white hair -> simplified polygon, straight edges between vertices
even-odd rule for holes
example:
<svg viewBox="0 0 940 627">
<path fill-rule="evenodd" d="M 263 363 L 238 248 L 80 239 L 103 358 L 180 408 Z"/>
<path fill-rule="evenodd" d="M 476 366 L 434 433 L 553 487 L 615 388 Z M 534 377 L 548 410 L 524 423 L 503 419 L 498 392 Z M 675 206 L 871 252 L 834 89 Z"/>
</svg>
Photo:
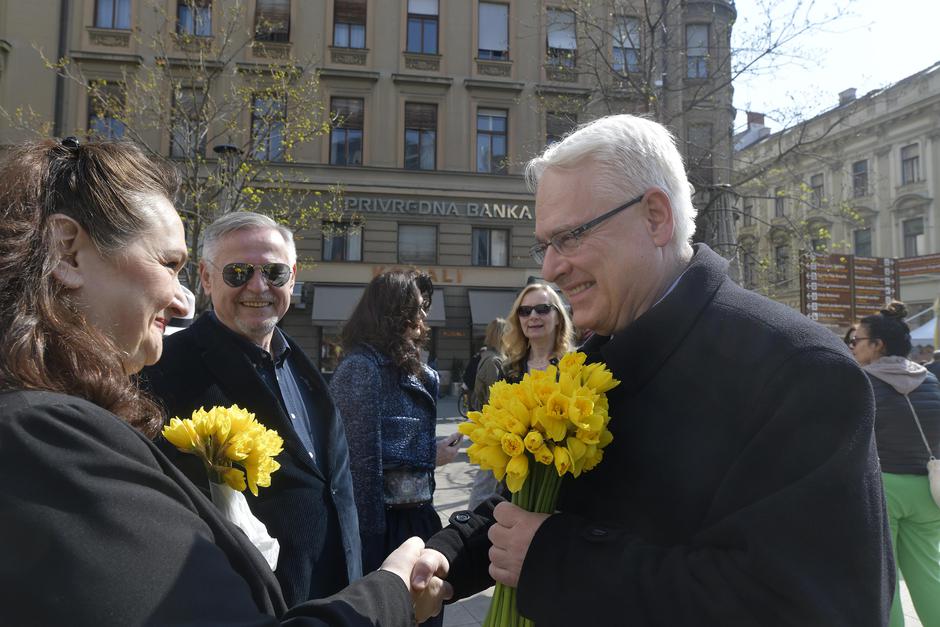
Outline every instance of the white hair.
<svg viewBox="0 0 940 627">
<path fill-rule="evenodd" d="M 606 192 L 624 196 L 624 201 L 651 188 L 660 188 L 668 197 L 672 207 L 675 226 L 671 247 L 677 255 L 687 248 L 695 230 L 696 211 L 691 198 L 693 189 L 687 178 L 682 158 L 677 148 L 674 136 L 663 126 L 653 121 L 632 115 L 623 114 L 603 117 L 583 125 L 560 141 L 550 146 L 527 164 L 525 173 L 530 189 L 534 192 L 541 177 L 548 168 L 574 169 L 588 162 L 595 163 L 599 187 Z"/>
<path fill-rule="evenodd" d="M 283 225 L 279 224 L 266 215 L 247 211 L 238 211 L 223 215 L 210 224 L 204 231 L 202 248 L 204 257 L 212 260 L 219 241 L 227 235 L 233 232 L 250 229 L 271 229 L 277 231 L 283 238 L 288 248 L 290 265 L 294 265 L 296 261 L 296 248 L 293 232 Z"/>
</svg>

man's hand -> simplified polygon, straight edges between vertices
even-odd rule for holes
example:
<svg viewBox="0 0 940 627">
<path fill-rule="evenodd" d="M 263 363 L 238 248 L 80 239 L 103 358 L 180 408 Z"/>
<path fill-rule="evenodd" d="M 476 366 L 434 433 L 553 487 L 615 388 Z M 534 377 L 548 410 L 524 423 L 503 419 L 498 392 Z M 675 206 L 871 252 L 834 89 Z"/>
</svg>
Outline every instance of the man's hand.
<svg viewBox="0 0 940 627">
<path fill-rule="evenodd" d="M 411 537 L 404 542 L 384 560 L 379 569 L 391 572 L 399 576 L 404 582 L 410 593 L 412 592 L 411 579 L 411 575 L 415 564 L 421 555 L 424 548 L 424 541 L 417 537 Z"/>
<path fill-rule="evenodd" d="M 449 570 L 449 564 L 446 558 L 438 551 L 425 548 L 415 563 L 411 576 L 411 588 L 418 622 L 424 622 L 427 618 L 438 615 L 444 601 L 449 600 L 453 595 L 453 587 L 444 580 Z"/>
<path fill-rule="evenodd" d="M 450 436 L 444 436 L 437 439 L 436 448 L 436 465 L 439 466 L 453 462 L 458 453 L 460 443 L 463 437 L 461 433 L 456 433 Z"/>
<path fill-rule="evenodd" d="M 497 582 L 513 587 L 517 586 L 522 566 L 530 544 L 535 534 L 548 515 L 528 512 L 508 502 L 504 502 L 497 505 L 494 511 L 495 524 L 490 527 L 488 535 L 492 545 L 489 551 L 490 564 L 489 574 Z"/>
</svg>

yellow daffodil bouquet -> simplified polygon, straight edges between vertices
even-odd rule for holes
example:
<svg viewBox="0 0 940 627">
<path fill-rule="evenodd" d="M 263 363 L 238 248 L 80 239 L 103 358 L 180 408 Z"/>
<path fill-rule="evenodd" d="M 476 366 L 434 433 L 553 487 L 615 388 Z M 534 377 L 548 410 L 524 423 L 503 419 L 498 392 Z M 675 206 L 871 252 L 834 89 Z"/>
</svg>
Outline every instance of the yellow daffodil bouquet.
<svg viewBox="0 0 940 627">
<path fill-rule="evenodd" d="M 603 459 L 603 449 L 614 439 L 607 427 L 609 420 L 606 392 L 620 384 L 603 363 L 585 364 L 586 354 L 579 352 L 565 354 L 556 366 L 528 373 L 517 383 L 497 382 L 490 387 L 489 403 L 478 412 L 468 412 L 468 421 L 457 428 L 473 442 L 466 452 L 471 462 L 493 472 L 498 481 L 504 480 L 512 496 L 512 503 L 528 511 L 540 513 L 554 513 L 563 476 L 569 474 L 575 477 L 594 468 Z M 498 584 L 483 627 L 531 626 L 533 622 L 520 616 L 516 608 L 515 589 Z"/>
<path fill-rule="evenodd" d="M 242 529 L 265 557 L 272 569 L 276 566 L 279 549 L 277 541 L 269 536 L 265 527 L 251 512 L 243 493 L 247 486 L 254 496 L 258 496 L 258 487 L 270 487 L 272 473 L 281 467 L 274 458 L 283 451 L 283 441 L 276 431 L 265 427 L 256 420 L 254 414 L 235 405 L 231 407 L 214 407 L 207 411 L 203 407 L 193 412 L 191 418 L 183 419 L 174 416 L 163 430 L 163 436 L 180 451 L 200 457 L 207 471 L 212 499 L 223 515 Z"/>
</svg>

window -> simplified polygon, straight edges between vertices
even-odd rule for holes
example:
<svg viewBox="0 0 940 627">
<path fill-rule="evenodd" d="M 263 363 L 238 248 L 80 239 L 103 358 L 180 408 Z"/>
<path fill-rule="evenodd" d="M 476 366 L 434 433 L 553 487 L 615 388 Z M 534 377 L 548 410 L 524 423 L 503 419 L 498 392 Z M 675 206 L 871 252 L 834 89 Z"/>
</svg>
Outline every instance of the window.
<svg viewBox="0 0 940 627">
<path fill-rule="evenodd" d="M 781 186 L 774 189 L 774 217 L 779 218 L 785 217 L 785 202 L 786 198 L 784 189 Z"/>
<path fill-rule="evenodd" d="M 361 49 L 365 48 L 366 7 L 368 0 L 336 0 L 334 4 L 334 35 L 333 46 L 339 48 L 354 48 Z"/>
<path fill-rule="evenodd" d="M 787 244 L 777 244 L 774 248 L 776 283 L 782 287 L 789 280 L 790 246 Z"/>
<path fill-rule="evenodd" d="M 129 30 L 131 27 L 131 0 L 97 0 L 95 14 L 95 27 L 100 28 Z"/>
<path fill-rule="evenodd" d="M 500 229 L 473 228 L 472 233 L 472 265 L 479 266 L 508 266 L 508 253 L 509 231 Z"/>
<path fill-rule="evenodd" d="M 364 110 L 363 99 L 357 98 L 331 98 L 331 117 L 335 122 L 330 134 L 330 163 L 334 165 L 362 165 L 362 157 Z"/>
<path fill-rule="evenodd" d="M 903 239 L 903 247 L 904 257 L 910 257 L 917 256 L 925 250 L 925 236 L 924 219 L 921 217 L 902 221 Z"/>
<path fill-rule="evenodd" d="M 852 163 L 852 175 L 853 197 L 860 197 L 869 195 L 868 172 L 868 163 L 866 159 Z"/>
<path fill-rule="evenodd" d="M 191 35 L 199 37 L 210 37 L 212 33 L 211 12 L 211 0 L 177 0 L 177 33 L 183 35 Z"/>
<path fill-rule="evenodd" d="M 436 140 L 437 118 L 437 105 L 421 103 L 405 103 L 405 153 L 404 164 L 406 169 L 419 170 L 434 170 L 436 166 Z"/>
<path fill-rule="evenodd" d="M 868 257 L 872 257 L 872 237 L 870 228 L 863 229 L 854 230 L 853 237 L 853 241 L 854 245 L 853 249 L 856 256 Z"/>
<path fill-rule="evenodd" d="M 255 39 L 259 41 L 276 42 L 288 42 L 290 33 L 290 0 L 256 0 L 255 23 Z"/>
<path fill-rule="evenodd" d="M 362 230 L 360 226 L 351 224 L 347 222 L 323 222 L 321 227 L 322 237 L 322 261 L 362 261 Z"/>
<path fill-rule="evenodd" d="M 207 125 L 204 120 L 205 114 L 203 110 L 205 95 L 202 91 L 198 91 L 188 88 L 178 88 L 174 96 L 174 104 L 172 110 L 171 139 L 171 156 L 178 157 L 191 157 L 205 154 Z"/>
<path fill-rule="evenodd" d="M 486 173 L 505 174 L 507 170 L 507 111 L 494 109 L 479 109 L 477 113 L 477 171 Z"/>
<path fill-rule="evenodd" d="M 640 24 L 639 19 L 634 17 L 616 16 L 614 37 L 612 67 L 614 71 L 621 73 L 630 72 L 638 72 L 640 68 L 639 54 L 640 50 Z"/>
<path fill-rule="evenodd" d="M 123 137 L 125 130 L 125 125 L 122 119 L 125 114 L 125 96 L 123 84 L 104 81 L 93 81 L 89 86 L 87 131 L 90 136 L 94 136 L 98 139 L 118 139 Z"/>
<path fill-rule="evenodd" d="M 509 59 L 508 23 L 509 5 L 486 2 L 480 2 L 479 11 L 478 59 L 505 60 Z"/>
<path fill-rule="evenodd" d="M 919 148 L 917 144 L 912 144 L 901 148 L 901 164 L 902 184 L 907 184 L 915 182 L 919 180 Z"/>
<path fill-rule="evenodd" d="M 713 124 L 691 124 L 688 129 L 688 140 L 687 155 L 688 167 L 691 181 L 697 185 L 710 185 L 714 182 L 713 169 Z"/>
<path fill-rule="evenodd" d="M 687 77 L 690 78 L 700 79 L 708 77 L 708 69 L 707 64 L 709 45 L 709 26 L 706 24 L 691 24 L 686 26 L 686 43 Z"/>
<path fill-rule="evenodd" d="M 576 64 L 577 46 L 575 20 L 575 14 L 571 11 L 567 11 L 556 9 L 547 9 L 547 58 L 550 65 L 558 67 L 574 68 Z"/>
<path fill-rule="evenodd" d="M 821 173 L 811 175 L 810 181 L 811 199 L 810 197 L 811 207 L 818 208 L 822 206 L 824 195 L 824 175 Z"/>
<path fill-rule="evenodd" d="M 546 138 L 545 142 L 547 146 L 562 140 L 564 136 L 573 130 L 577 125 L 577 118 L 576 114 L 561 112 L 546 112 Z"/>
<path fill-rule="evenodd" d="M 753 209 L 753 205 L 744 205 L 742 213 L 743 215 L 743 226 L 747 227 L 749 226 L 753 226 L 754 222 Z"/>
<path fill-rule="evenodd" d="M 436 263 L 437 253 L 437 228 L 432 225 L 416 225 L 398 224 L 398 252 L 399 262 L 406 263 L 425 263 L 432 264 Z"/>
<path fill-rule="evenodd" d="M 251 129 L 252 137 L 252 154 L 255 159 L 273 161 L 281 161 L 284 155 L 284 131 L 286 112 L 286 103 L 282 97 L 268 94 L 261 94 L 253 96 Z"/>
<path fill-rule="evenodd" d="M 438 0 L 408 0 L 408 21 L 406 50 L 413 53 L 438 54 Z"/>
<path fill-rule="evenodd" d="M 757 261 L 752 250 L 745 248 L 742 253 L 743 255 L 743 279 L 744 287 L 749 289 L 755 287 L 757 283 Z"/>
</svg>

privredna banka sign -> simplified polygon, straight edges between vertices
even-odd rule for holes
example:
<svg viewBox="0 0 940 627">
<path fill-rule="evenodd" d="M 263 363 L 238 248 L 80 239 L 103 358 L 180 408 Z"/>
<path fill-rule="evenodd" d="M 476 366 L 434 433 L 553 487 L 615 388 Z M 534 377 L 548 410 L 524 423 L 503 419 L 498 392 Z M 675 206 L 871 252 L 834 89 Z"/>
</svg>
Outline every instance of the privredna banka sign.
<svg viewBox="0 0 940 627">
<path fill-rule="evenodd" d="M 345 200 L 345 211 L 351 213 L 369 213 L 415 215 L 450 217 L 485 218 L 511 220 L 533 220 L 532 212 L 528 204 L 509 202 L 458 202 L 447 200 L 424 200 L 388 197 L 360 197 L 346 195 Z"/>
</svg>

